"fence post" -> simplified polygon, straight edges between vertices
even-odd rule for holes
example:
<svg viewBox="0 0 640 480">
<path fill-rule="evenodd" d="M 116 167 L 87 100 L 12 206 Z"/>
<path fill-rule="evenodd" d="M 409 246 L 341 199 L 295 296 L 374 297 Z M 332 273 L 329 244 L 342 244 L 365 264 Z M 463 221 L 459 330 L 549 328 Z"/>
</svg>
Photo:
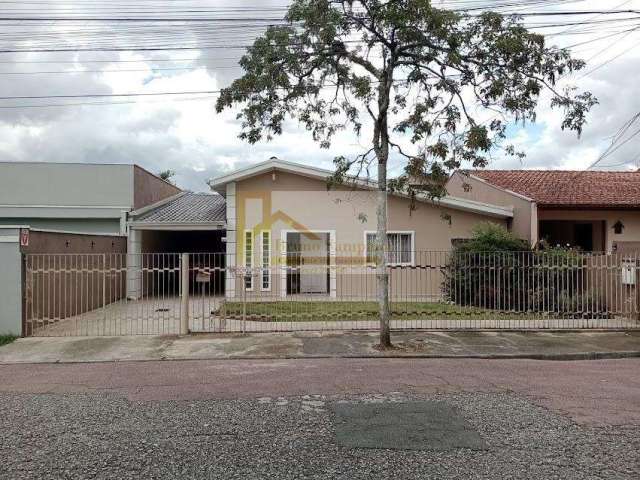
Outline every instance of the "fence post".
<svg viewBox="0 0 640 480">
<path fill-rule="evenodd" d="M 103 321 L 107 322 L 106 321 L 106 281 L 107 277 L 106 264 L 106 254 L 102 253 L 102 258 L 103 279 L 102 286 L 102 307 Z"/>
<path fill-rule="evenodd" d="M 243 276 L 242 281 L 242 304 L 243 302 L 242 309 L 242 333 L 245 333 L 246 329 L 246 281 L 245 276 Z"/>
<path fill-rule="evenodd" d="M 636 321 L 640 322 L 640 259 L 636 258 L 635 267 L 635 286 L 634 284 L 635 292 L 635 298 L 636 312 L 635 318 L 636 316 Z"/>
<path fill-rule="evenodd" d="M 181 270 L 181 291 L 182 295 L 181 297 L 180 320 L 180 335 L 187 335 L 189 332 L 189 253 L 182 253 L 180 266 Z"/>
</svg>

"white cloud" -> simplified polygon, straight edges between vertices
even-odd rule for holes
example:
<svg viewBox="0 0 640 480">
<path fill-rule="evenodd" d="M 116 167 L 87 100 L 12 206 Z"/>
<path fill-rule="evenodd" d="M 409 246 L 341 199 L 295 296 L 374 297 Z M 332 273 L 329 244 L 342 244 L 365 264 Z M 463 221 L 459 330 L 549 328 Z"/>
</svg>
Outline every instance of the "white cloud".
<svg viewBox="0 0 640 480">
<path fill-rule="evenodd" d="M 330 150 L 321 150 L 306 131 L 294 122 L 287 123 L 285 133 L 272 142 L 248 145 L 237 138 L 240 128 L 233 111 L 215 114 L 213 98 L 171 101 L 164 97 L 142 97 L 139 103 L 114 105 L 0 109 L 0 160 L 80 161 L 85 162 L 135 162 L 152 171 L 175 170 L 178 185 L 195 190 L 205 190 L 207 178 L 247 164 L 265 160 L 272 156 L 330 168 L 334 155 L 359 153 L 368 142 L 369 128 L 359 140 L 349 133 L 337 135 Z M 201 50 L 138 52 L 93 52 L 42 54 L 2 54 L 0 59 L 6 61 L 76 61 L 70 64 L 2 64 L 3 71 L 40 71 L 70 69 L 104 70 L 100 73 L 32 75 L 0 75 L 1 96 L 32 95 L 72 95 L 86 93 L 107 93 L 217 90 L 231 82 L 241 72 L 235 65 L 242 52 L 236 49 L 205 49 Z M 640 111 L 640 98 L 637 94 L 637 78 L 640 73 L 639 52 L 631 50 L 576 83 L 583 89 L 590 90 L 600 99 L 580 140 L 573 133 L 560 131 L 560 114 L 550 110 L 543 101 L 539 109 L 538 126 L 535 130 L 515 129 L 511 141 L 528 152 L 524 164 L 498 156 L 492 166 L 520 168 L 586 168 L 606 148 L 609 137 L 634 113 Z M 596 54 L 587 71 L 627 50 L 640 39 L 640 34 L 634 33 L 623 38 L 615 37 L 581 47 L 581 56 L 588 58 Z M 212 31 L 185 27 L 184 43 L 203 45 L 248 43 L 255 30 Z M 640 153 L 639 140 L 633 140 L 602 163 L 617 168 L 627 168 L 622 164 Z M 595 34 L 559 37 L 565 45 L 603 35 Z M 12 102 L 2 101 L 2 105 L 56 103 L 52 100 L 21 100 Z M 602 9 L 602 1 L 588 1 L 570 8 Z M 257 5 L 255 0 L 225 3 L 235 8 Z M 76 103 L 132 100 L 125 97 L 120 99 L 77 99 Z M 201 67 L 195 70 L 152 70 L 186 66 Z M 115 59 L 141 61 L 122 63 L 95 63 Z M 119 73 L 107 71 L 116 69 L 145 70 L 140 72 Z M 640 0 L 634 0 L 624 8 L 640 7 Z M 260 5 L 282 5 L 283 1 L 271 0 Z M 202 6 L 211 5 L 221 6 L 221 2 L 202 2 Z M 392 163 L 396 170 L 399 162 L 396 158 Z M 143 44 L 151 39 L 141 38 Z"/>
</svg>

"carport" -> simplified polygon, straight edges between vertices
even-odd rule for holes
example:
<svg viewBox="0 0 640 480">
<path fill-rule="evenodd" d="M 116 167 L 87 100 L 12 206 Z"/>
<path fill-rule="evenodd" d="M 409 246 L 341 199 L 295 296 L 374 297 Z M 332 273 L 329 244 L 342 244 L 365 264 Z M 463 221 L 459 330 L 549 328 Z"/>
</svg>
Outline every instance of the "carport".
<svg viewBox="0 0 640 480">
<path fill-rule="evenodd" d="M 199 264 L 224 268 L 224 238 L 226 231 L 226 204 L 223 196 L 216 194 L 181 192 L 180 194 L 132 213 L 128 225 L 129 232 L 128 239 L 128 296 L 131 300 L 140 298 L 144 280 L 140 275 L 132 272 L 153 272 L 177 265 L 179 254 L 190 253 L 190 291 L 196 292 L 205 287 L 196 283 Z M 175 295 L 179 293 L 174 289 L 180 283 L 176 280 L 172 282 L 164 281 L 160 284 L 152 281 L 147 282 L 149 286 L 154 286 L 154 292 L 145 291 L 145 295 Z M 213 296 L 224 294 L 224 280 L 222 272 L 218 272 L 210 277 L 207 288 Z"/>
<path fill-rule="evenodd" d="M 222 330 L 217 313 L 224 295 L 225 269 L 224 237 L 226 230 L 226 203 L 221 195 L 182 192 L 175 196 L 131 213 L 128 223 L 127 252 L 113 252 L 103 248 L 98 251 L 92 248 L 89 253 L 67 254 L 27 255 L 25 261 L 27 334 L 37 336 L 72 336 L 150 334 L 176 334 L 184 331 L 183 326 L 193 331 Z"/>
</svg>

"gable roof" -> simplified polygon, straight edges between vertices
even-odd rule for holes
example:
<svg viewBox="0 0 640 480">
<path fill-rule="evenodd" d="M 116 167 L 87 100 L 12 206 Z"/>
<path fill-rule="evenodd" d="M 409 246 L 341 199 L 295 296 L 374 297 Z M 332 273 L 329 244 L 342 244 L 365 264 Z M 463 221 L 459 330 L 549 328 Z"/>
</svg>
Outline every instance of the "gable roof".
<svg viewBox="0 0 640 480">
<path fill-rule="evenodd" d="M 595 208 L 640 208 L 640 172 L 606 171 L 529 170 L 476 170 L 466 172 L 473 176 L 498 187 L 529 198 L 542 207 Z"/>
<path fill-rule="evenodd" d="M 212 179 L 208 181 L 209 186 L 220 193 L 224 193 L 226 184 L 243 180 L 261 174 L 274 171 L 282 171 L 325 181 L 333 172 L 328 170 L 273 158 L 271 159 Z M 499 218 L 513 218 L 513 208 L 495 205 L 449 196 L 436 200 L 432 200 L 426 197 L 416 197 L 419 201 L 453 209 L 477 213 Z M 376 189 L 376 183 L 365 179 L 354 179 L 353 183 L 357 186 L 364 189 Z"/>
<path fill-rule="evenodd" d="M 183 192 L 173 197 L 132 213 L 135 225 L 140 226 L 152 224 L 169 224 L 174 225 L 197 224 L 212 224 L 225 223 L 226 218 L 226 203 L 223 196 L 216 194 Z"/>
</svg>

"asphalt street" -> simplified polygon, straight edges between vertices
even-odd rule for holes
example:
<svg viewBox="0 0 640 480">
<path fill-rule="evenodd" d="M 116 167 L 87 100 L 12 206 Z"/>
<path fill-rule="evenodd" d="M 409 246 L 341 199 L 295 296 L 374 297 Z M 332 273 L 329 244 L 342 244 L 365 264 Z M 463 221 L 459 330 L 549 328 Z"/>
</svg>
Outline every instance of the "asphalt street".
<svg viewBox="0 0 640 480">
<path fill-rule="evenodd" d="M 363 359 L 308 359 L 284 361 L 175 361 L 80 364 L 0 365 L 0 413 L 4 421 L 0 436 L 0 477 L 10 479 L 35 478 L 403 478 L 640 478 L 640 359 L 563 362 L 487 360 Z"/>
</svg>

